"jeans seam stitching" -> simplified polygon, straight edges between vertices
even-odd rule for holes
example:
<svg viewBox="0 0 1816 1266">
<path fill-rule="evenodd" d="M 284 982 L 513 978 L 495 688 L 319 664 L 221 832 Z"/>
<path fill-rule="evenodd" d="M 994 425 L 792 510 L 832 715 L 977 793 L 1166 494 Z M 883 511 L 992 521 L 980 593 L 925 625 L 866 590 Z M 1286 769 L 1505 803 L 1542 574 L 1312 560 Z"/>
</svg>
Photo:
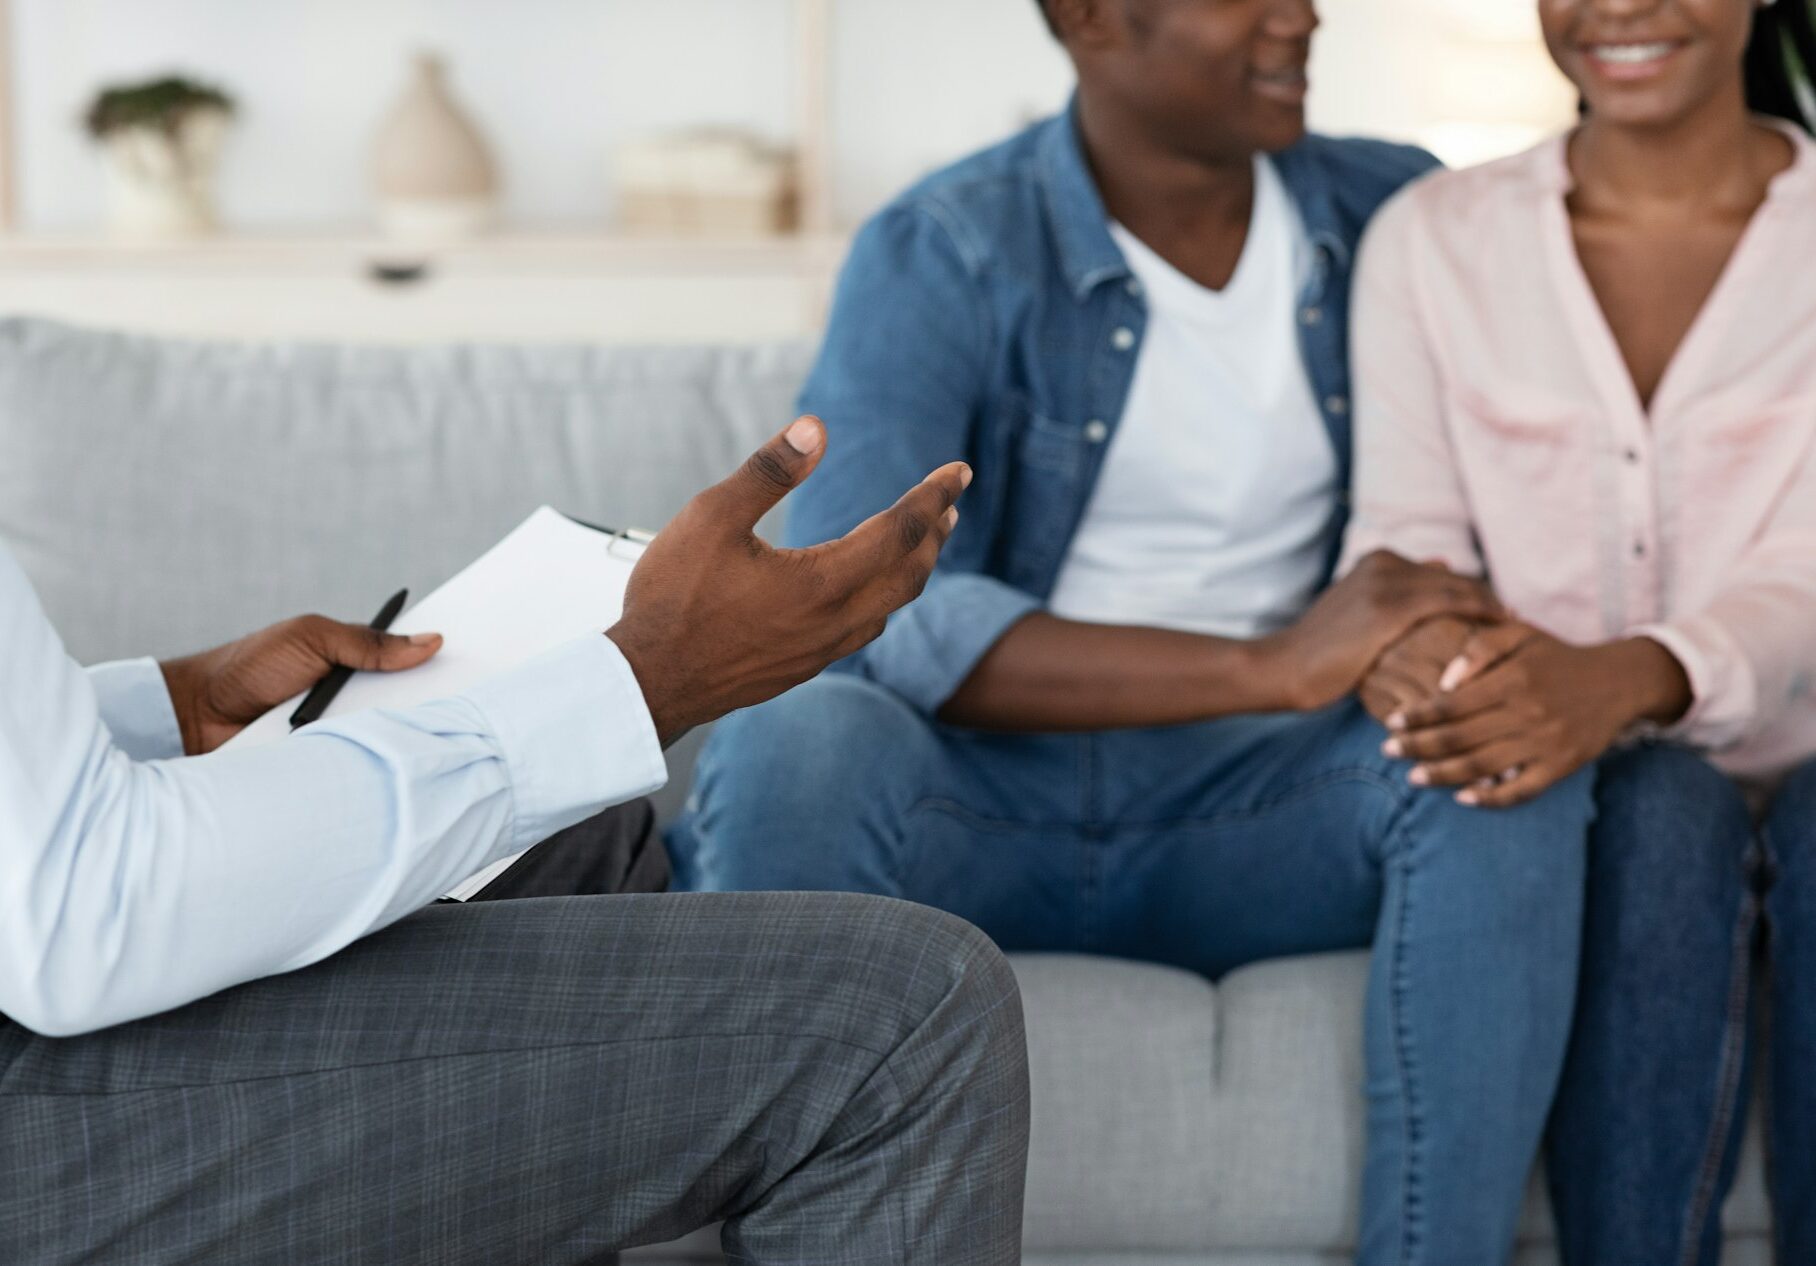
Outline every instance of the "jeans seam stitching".
<svg viewBox="0 0 1816 1266">
<path fill-rule="evenodd" d="M 1702 1234 L 1712 1210 L 1741 1083 L 1742 1054 L 1745 1047 L 1751 960 L 1750 948 L 1757 916 L 1756 901 L 1749 896 L 1735 928 L 1731 950 L 1727 1014 L 1721 1054 L 1716 1104 L 1684 1223 L 1684 1237 L 1679 1257 L 1680 1266 L 1694 1266 Z"/>
<path fill-rule="evenodd" d="M 1213 828 L 1266 815 L 1287 804 L 1341 782 L 1368 783 L 1393 794 L 1401 801 L 1400 812 L 1404 811 L 1408 788 L 1392 777 L 1363 765 L 1325 773 L 1273 798 L 1240 809 L 1206 817 L 1189 816 L 1117 823 L 1114 835 L 1188 827 Z M 916 801 L 907 811 L 909 815 L 930 810 L 942 811 L 963 819 L 978 828 L 1002 834 L 1042 831 L 1048 832 L 1077 829 L 1084 824 L 1061 821 L 1019 821 L 985 815 L 948 796 L 928 796 Z"/>
<path fill-rule="evenodd" d="M 1402 1168 L 1402 1196 L 1401 1261 L 1404 1266 L 1411 1266 L 1420 1242 L 1421 1210 L 1418 1156 L 1421 1143 L 1418 1098 L 1415 1088 L 1416 1066 L 1405 1021 L 1405 1001 L 1409 988 L 1406 976 L 1405 934 L 1410 912 L 1412 868 L 1401 849 L 1391 862 L 1403 872 L 1402 893 L 1395 921 L 1394 958 L 1392 977 L 1393 1020 L 1396 1062 L 1400 1078 L 1403 1102 L 1402 1128 L 1405 1152 Z"/>
</svg>

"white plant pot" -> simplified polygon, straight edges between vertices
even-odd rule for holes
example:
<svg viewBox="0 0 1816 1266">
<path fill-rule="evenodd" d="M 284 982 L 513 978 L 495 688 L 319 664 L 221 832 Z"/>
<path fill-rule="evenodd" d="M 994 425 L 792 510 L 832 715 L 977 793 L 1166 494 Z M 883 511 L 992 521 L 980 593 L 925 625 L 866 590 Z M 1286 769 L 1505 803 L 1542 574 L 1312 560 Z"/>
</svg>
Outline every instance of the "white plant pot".
<svg viewBox="0 0 1816 1266">
<path fill-rule="evenodd" d="M 102 142 L 112 231 L 118 236 L 138 240 L 163 240 L 189 238 L 209 234 L 218 228 L 215 194 L 216 174 L 230 118 L 222 111 L 209 109 L 190 112 L 173 131 L 154 127 L 132 127 L 110 133 Z"/>
</svg>

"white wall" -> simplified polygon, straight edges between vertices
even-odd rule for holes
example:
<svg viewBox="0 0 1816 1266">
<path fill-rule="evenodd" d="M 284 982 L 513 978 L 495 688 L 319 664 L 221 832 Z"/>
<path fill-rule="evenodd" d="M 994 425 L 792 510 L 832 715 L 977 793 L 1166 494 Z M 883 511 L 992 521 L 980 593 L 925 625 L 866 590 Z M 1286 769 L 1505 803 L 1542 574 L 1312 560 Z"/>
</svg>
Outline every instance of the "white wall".
<svg viewBox="0 0 1816 1266">
<path fill-rule="evenodd" d="M 30 231 L 95 228 L 103 218 L 100 173 L 77 120 L 97 83 L 176 69 L 221 82 L 241 100 L 242 112 L 223 175 L 223 207 L 230 225 L 252 228 L 315 228 L 359 225 L 368 217 L 366 159 L 374 126 L 402 84 L 409 52 L 425 45 L 447 53 L 455 85 L 494 141 L 507 176 L 507 215 L 522 225 L 602 223 L 610 208 L 610 153 L 617 140 L 695 123 L 735 123 L 781 139 L 792 130 L 795 90 L 789 0 L 12 0 L 22 225 Z M 834 0 L 836 206 L 843 222 L 854 222 L 906 181 L 1063 103 L 1072 76 L 1027 0 Z M 1460 114 L 1477 121 L 1449 156 L 1470 157 L 1565 117 L 1554 87 L 1530 46 L 1532 0 L 1322 0 L 1325 25 L 1314 64 L 1313 122 L 1321 129 L 1433 141 L 1435 126 Z M 1536 77 L 1543 121 L 1484 133 L 1483 121 L 1533 115 Z"/>
<path fill-rule="evenodd" d="M 600 220 L 609 203 L 610 150 L 618 139 L 696 122 L 735 122 L 776 138 L 790 131 L 794 104 L 788 0 L 15 0 L 22 224 L 30 230 L 98 226 L 102 211 L 100 172 L 76 121 L 96 84 L 175 68 L 224 84 L 241 102 L 240 120 L 223 173 L 223 214 L 235 226 L 287 227 L 361 222 L 368 213 L 366 163 L 375 126 L 403 85 L 409 53 L 424 46 L 446 53 L 455 87 L 492 139 L 506 175 L 506 212 L 514 220 L 538 223 Z"/>
</svg>

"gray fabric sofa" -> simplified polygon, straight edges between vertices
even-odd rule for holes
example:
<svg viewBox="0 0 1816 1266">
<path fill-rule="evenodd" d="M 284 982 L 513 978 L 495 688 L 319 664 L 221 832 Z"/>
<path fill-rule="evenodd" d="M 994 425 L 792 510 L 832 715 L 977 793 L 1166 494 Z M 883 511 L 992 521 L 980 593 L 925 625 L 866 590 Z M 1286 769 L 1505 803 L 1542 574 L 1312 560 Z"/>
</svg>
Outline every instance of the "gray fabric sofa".
<svg viewBox="0 0 1816 1266">
<path fill-rule="evenodd" d="M 786 420 L 809 354 L 807 348 L 699 349 L 238 347 L 141 339 L 15 319 L 0 323 L 0 536 L 18 555 L 75 655 L 83 660 L 192 650 L 308 608 L 357 619 L 402 583 L 426 592 L 544 501 L 590 520 L 654 526 Z M 1019 959 L 1033 1072 L 1034 1125 L 1027 1211 L 1027 1261 L 1051 1266 L 1310 1266 L 1343 1261 L 1352 1242 L 1361 1126 L 1360 1026 L 1363 956 L 1354 954 L 1264 962 L 1214 984 L 1182 972 L 1114 961 L 1059 957 Z M 1754 1266 L 1768 1260 L 1760 1149 L 1753 1137 L 1728 1215 L 1729 1263 Z M 1548 1213 L 1535 1181 L 1518 1262 L 1551 1262 Z M 631 1255 L 636 1262 L 716 1260 L 709 1236 Z M 692 750 L 676 753 L 669 807 L 685 782 Z"/>
</svg>

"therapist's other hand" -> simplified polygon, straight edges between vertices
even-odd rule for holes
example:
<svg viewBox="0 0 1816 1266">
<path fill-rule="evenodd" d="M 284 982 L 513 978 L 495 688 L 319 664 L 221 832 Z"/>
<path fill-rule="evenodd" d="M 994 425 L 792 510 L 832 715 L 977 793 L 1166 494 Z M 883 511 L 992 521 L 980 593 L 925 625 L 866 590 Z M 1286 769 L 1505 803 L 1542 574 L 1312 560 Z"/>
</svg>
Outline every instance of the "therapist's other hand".
<svg viewBox="0 0 1816 1266">
<path fill-rule="evenodd" d="M 1290 707 L 1305 711 L 1327 706 L 1355 690 L 1385 650 L 1426 620 L 1447 616 L 1470 620 L 1492 620 L 1502 615 L 1501 606 L 1483 583 L 1454 573 L 1439 564 L 1416 564 L 1385 550 L 1366 555 L 1349 574 L 1329 587 L 1297 623 L 1257 644 L 1269 667 L 1285 679 Z"/>
<path fill-rule="evenodd" d="M 1527 801 L 1603 754 L 1633 725 L 1644 720 L 1666 725 L 1682 716 L 1692 699 L 1683 666 L 1660 643 L 1641 637 L 1591 646 L 1573 646 L 1516 620 L 1478 631 L 1443 674 L 1438 695 L 1390 719 L 1386 754 L 1416 762 L 1408 777 L 1417 785 L 1461 788 L 1457 800 L 1481 807 L 1506 807 Z"/>
<path fill-rule="evenodd" d="M 395 635 L 314 615 L 287 620 L 216 649 L 161 664 L 188 755 L 199 755 L 213 751 L 270 709 L 313 686 L 333 668 L 343 666 L 362 671 L 397 671 L 417 667 L 435 655 L 443 643 L 438 634 Z"/>
<path fill-rule="evenodd" d="M 622 620 L 607 632 L 625 655 L 644 693 L 661 740 L 666 747 L 690 729 L 735 710 L 761 703 L 803 682 L 880 636 L 890 615 L 920 595 L 958 518 L 954 504 L 972 477 L 969 467 L 957 462 L 936 470 L 893 505 L 836 541 L 805 550 L 776 550 L 754 534 L 758 521 L 810 475 L 826 450 L 826 429 L 818 418 L 802 417 L 750 457 L 735 475 L 696 496 L 648 547 L 629 581 Z"/>
</svg>

